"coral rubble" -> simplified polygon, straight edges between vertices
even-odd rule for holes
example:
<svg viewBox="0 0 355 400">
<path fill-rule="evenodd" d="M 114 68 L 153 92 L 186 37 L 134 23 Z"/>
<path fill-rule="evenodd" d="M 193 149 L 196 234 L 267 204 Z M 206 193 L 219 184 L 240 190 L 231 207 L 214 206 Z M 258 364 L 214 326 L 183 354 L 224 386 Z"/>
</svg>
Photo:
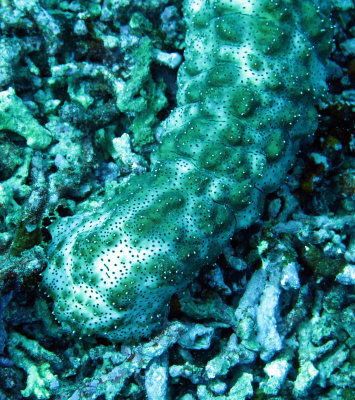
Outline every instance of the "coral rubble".
<svg viewBox="0 0 355 400">
<path fill-rule="evenodd" d="M 352 399 L 354 391 L 355 280 L 354 97 L 354 1 L 174 0 L 0 0 L 0 400 L 37 399 L 157 400 Z M 114 267 L 117 260 L 132 262 L 127 271 Z M 53 298 L 45 296 L 41 276 L 51 291 Z M 328 17 L 321 19 L 331 9 L 334 26 L 330 29 Z M 331 57 L 326 59 L 333 34 Z M 126 246 L 129 234 L 132 246 Z"/>
</svg>

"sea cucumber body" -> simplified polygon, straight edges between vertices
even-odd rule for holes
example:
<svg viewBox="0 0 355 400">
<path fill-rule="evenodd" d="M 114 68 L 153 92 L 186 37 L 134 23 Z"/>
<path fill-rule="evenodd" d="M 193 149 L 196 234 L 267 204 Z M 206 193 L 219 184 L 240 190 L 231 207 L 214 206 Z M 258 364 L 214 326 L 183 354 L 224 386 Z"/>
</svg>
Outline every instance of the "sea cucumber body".
<svg viewBox="0 0 355 400">
<path fill-rule="evenodd" d="M 172 294 L 184 288 L 198 273 L 202 266 L 210 264 L 221 253 L 236 229 L 247 227 L 261 215 L 265 195 L 276 188 L 284 178 L 295 156 L 301 138 L 314 132 L 318 121 L 314 103 L 326 86 L 322 62 L 329 49 L 330 35 L 327 23 L 311 1 L 281 0 L 191 0 L 185 2 L 184 10 L 187 26 L 185 61 L 179 69 L 177 107 L 159 129 L 160 146 L 152 156 L 151 172 L 131 178 L 118 196 L 96 212 L 63 219 L 50 229 L 54 240 L 49 247 L 49 265 L 42 277 L 47 293 L 54 299 L 54 313 L 62 323 L 83 334 L 97 334 L 121 341 L 147 336 L 161 327 Z"/>
</svg>

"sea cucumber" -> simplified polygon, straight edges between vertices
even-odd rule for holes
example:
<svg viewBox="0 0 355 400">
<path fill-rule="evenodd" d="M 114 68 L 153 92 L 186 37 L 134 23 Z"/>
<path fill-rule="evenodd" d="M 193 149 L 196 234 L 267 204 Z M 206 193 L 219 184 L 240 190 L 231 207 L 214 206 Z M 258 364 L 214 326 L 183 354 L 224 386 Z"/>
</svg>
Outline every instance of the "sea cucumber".
<svg viewBox="0 0 355 400">
<path fill-rule="evenodd" d="M 98 334 L 115 341 L 136 340 L 162 328 L 171 295 L 184 288 L 198 273 L 202 266 L 211 264 L 222 252 L 236 230 L 247 227 L 261 215 L 266 194 L 276 189 L 294 160 L 301 139 L 315 131 L 317 124 L 316 102 L 326 88 L 324 62 L 331 45 L 330 22 L 312 0 L 188 0 L 183 4 L 187 27 L 185 58 L 178 75 L 177 107 L 159 129 L 160 145 L 152 157 L 151 172 L 131 177 L 118 195 L 98 211 L 61 219 L 50 228 L 53 239 L 48 252 L 49 264 L 43 275 L 43 284 L 47 293 L 54 301 L 54 313 L 63 325 L 82 335 Z"/>
</svg>

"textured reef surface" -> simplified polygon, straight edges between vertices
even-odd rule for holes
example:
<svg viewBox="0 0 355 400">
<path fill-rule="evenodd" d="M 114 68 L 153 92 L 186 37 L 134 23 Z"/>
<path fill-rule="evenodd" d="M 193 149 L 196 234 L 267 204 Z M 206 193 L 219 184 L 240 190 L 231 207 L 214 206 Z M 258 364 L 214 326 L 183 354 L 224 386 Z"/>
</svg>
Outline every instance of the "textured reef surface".
<svg viewBox="0 0 355 400">
<path fill-rule="evenodd" d="M 35 399 L 239 400 L 250 399 L 351 399 L 354 391 L 355 283 L 354 151 L 355 73 L 355 13 L 353 1 L 243 0 L 28 0 L 0 0 L 0 400 Z"/>
</svg>

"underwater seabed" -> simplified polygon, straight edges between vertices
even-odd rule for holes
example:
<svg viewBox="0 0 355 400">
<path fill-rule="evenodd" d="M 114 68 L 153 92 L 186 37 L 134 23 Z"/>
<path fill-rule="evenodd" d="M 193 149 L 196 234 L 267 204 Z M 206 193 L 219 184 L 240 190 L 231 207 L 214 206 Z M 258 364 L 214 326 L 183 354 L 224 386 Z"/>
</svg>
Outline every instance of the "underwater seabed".
<svg viewBox="0 0 355 400">
<path fill-rule="evenodd" d="M 53 301 L 45 295 L 41 280 L 48 263 L 47 250 L 54 241 L 49 227 L 56 221 L 103 208 L 105 202 L 120 194 L 131 176 L 144 174 L 151 169 L 151 156 L 163 134 L 158 127 L 176 105 L 177 69 L 183 60 L 185 33 L 181 0 L 67 0 L 0 0 L 0 400 L 80 400 L 84 399 L 113 400 L 204 400 L 285 399 L 349 400 L 353 398 L 355 377 L 354 359 L 355 315 L 354 297 L 355 267 L 354 115 L 355 107 L 355 13 L 353 0 L 331 0 L 335 39 L 326 70 L 329 91 L 318 103 L 319 124 L 313 138 L 304 139 L 295 162 L 281 187 L 267 195 L 261 216 L 250 226 L 237 232 L 223 252 L 211 265 L 196 265 L 199 275 L 188 287 L 171 296 L 168 314 L 160 317 L 161 328 L 137 342 L 113 343 L 102 335 L 74 333 L 67 323 L 62 325 L 53 316 Z M 280 5 L 299 2 L 279 0 Z M 239 0 L 238 4 L 249 6 L 250 2 Z"/>
</svg>

